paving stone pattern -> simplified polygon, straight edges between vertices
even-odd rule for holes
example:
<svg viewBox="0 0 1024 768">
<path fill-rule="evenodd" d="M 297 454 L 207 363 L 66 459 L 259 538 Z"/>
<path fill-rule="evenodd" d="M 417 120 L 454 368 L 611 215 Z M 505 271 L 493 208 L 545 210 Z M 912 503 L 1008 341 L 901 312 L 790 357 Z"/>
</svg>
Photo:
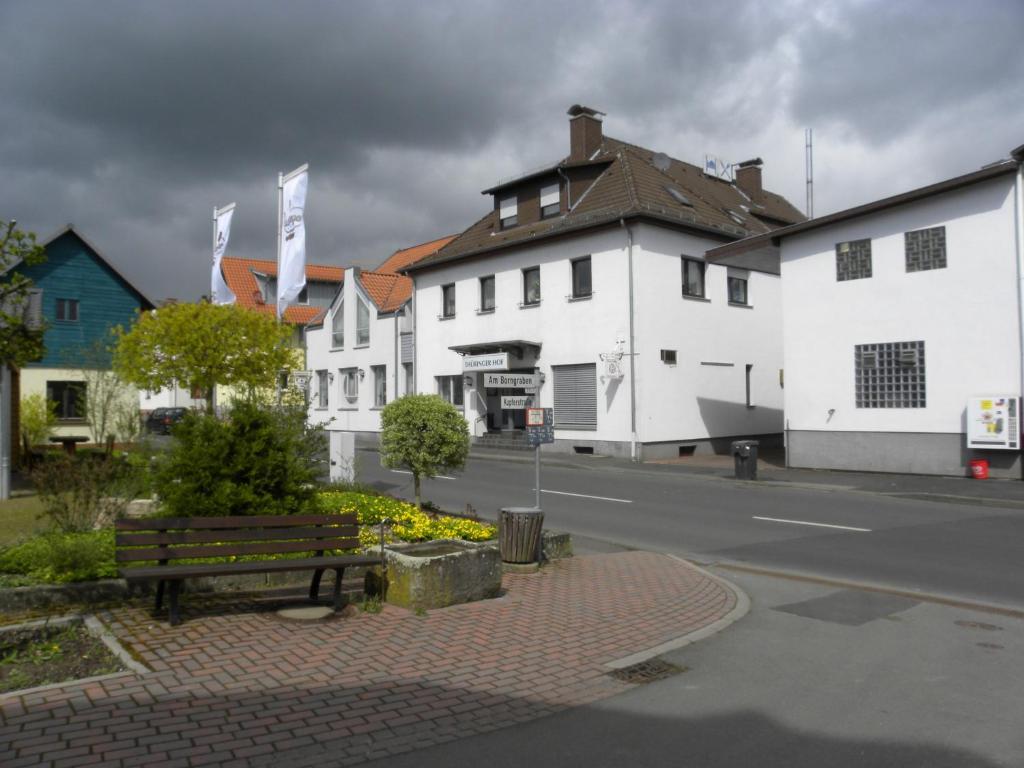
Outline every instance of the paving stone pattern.
<svg viewBox="0 0 1024 768">
<path fill-rule="evenodd" d="M 431 611 L 422 616 L 389 605 L 379 614 L 360 613 L 325 623 L 301 624 L 280 620 L 267 602 L 226 603 L 224 596 L 185 599 L 182 626 L 170 627 L 140 603 L 104 612 L 99 616 L 153 672 L 126 674 L 0 699 L 0 766 L 30 766 L 351 765 L 513 725 L 620 693 L 632 687 L 607 676 L 606 663 L 688 634 L 725 616 L 736 604 L 736 595 L 721 583 L 679 561 L 652 553 L 630 552 L 559 560 L 535 574 L 505 574 L 503 598 Z"/>
</svg>

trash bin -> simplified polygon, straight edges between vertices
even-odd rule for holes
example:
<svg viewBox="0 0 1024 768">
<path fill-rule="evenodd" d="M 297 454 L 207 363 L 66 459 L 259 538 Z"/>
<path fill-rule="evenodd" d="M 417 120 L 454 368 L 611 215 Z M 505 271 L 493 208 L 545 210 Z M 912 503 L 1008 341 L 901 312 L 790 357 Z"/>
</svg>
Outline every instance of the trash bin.
<svg viewBox="0 0 1024 768">
<path fill-rule="evenodd" d="M 989 475 L 989 462 L 985 459 L 973 459 L 969 461 L 969 465 L 971 476 L 975 479 L 988 479 Z"/>
<path fill-rule="evenodd" d="M 753 440 L 732 441 L 731 447 L 734 458 L 735 478 L 745 480 L 757 480 L 757 461 L 759 441 Z"/>
<path fill-rule="evenodd" d="M 500 513 L 500 531 L 499 538 L 501 558 L 503 562 L 527 564 L 539 561 L 541 534 L 544 517 L 542 510 L 535 508 L 517 508 L 501 508 Z"/>
</svg>

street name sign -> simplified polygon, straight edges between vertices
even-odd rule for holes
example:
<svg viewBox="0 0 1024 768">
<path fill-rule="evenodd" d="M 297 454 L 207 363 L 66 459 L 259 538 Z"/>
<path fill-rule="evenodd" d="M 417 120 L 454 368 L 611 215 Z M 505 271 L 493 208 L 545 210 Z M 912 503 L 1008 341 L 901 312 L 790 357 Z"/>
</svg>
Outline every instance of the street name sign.
<svg viewBox="0 0 1024 768">
<path fill-rule="evenodd" d="M 485 373 L 484 378 L 484 386 L 487 388 L 509 388 L 536 389 L 540 384 L 540 379 L 539 374 L 515 373 Z"/>
<path fill-rule="evenodd" d="M 508 352 L 497 353 L 484 355 L 468 356 L 463 356 L 463 371 L 503 371 L 508 369 Z"/>
<path fill-rule="evenodd" d="M 502 409 L 523 409 L 528 407 L 532 399 L 532 397 L 528 395 L 524 396 L 501 396 L 500 400 Z"/>
</svg>

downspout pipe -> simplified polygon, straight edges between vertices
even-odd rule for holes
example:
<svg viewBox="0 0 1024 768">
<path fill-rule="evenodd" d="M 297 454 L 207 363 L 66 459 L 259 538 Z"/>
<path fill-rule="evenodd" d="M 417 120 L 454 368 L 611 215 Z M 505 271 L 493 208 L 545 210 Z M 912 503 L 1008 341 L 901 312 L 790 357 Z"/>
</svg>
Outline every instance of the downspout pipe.
<svg viewBox="0 0 1024 768">
<path fill-rule="evenodd" d="M 571 212 L 572 208 L 571 189 L 570 180 L 561 167 L 556 169 L 560 177 L 565 180 L 566 188 L 566 210 Z"/>
<path fill-rule="evenodd" d="M 638 454 L 636 391 L 635 336 L 635 311 L 634 288 L 633 249 L 633 236 L 630 228 L 625 222 L 625 218 L 620 218 L 620 225 L 626 233 L 627 247 L 628 281 L 629 311 L 629 358 L 630 380 L 630 422 L 631 426 L 630 447 L 630 456 L 632 461 L 638 462 L 640 458 Z"/>
</svg>

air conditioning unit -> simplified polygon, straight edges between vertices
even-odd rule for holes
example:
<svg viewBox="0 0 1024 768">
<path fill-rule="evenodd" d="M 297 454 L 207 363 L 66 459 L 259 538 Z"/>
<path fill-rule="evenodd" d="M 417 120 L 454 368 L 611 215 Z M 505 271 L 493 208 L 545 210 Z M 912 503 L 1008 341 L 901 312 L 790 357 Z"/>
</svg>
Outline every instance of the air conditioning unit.
<svg viewBox="0 0 1024 768">
<path fill-rule="evenodd" d="M 1020 446 L 1020 398 L 1016 396 L 997 395 L 969 398 L 967 406 L 967 445 L 971 448 L 995 450 L 1018 450 Z"/>
</svg>

